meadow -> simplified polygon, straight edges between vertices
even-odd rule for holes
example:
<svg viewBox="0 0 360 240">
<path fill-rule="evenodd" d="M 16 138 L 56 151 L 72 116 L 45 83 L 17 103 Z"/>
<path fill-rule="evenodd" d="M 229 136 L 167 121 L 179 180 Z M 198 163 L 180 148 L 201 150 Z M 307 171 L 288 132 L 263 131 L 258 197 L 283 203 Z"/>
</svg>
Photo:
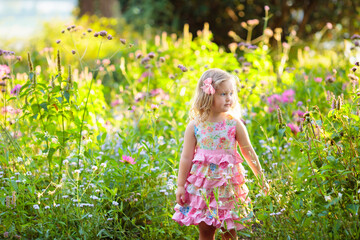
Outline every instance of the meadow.
<svg viewBox="0 0 360 240">
<path fill-rule="evenodd" d="M 155 36 L 137 34 L 117 20 L 84 16 L 69 27 L 59 23 L 45 26 L 44 33 L 29 41 L 29 46 L 21 52 L 14 52 L 10 49 L 0 50 L 0 107 L 1 111 L 0 172 L 0 237 L 11 239 L 197 239 L 197 227 L 180 226 L 170 218 L 174 211 L 177 172 L 190 103 L 197 80 L 206 69 L 215 67 L 226 70 L 239 77 L 238 94 L 242 110 L 242 117 L 271 187 L 268 195 L 262 194 L 258 183 L 246 163 L 247 183 L 252 201 L 252 211 L 243 221 L 248 227 L 237 235 L 244 239 L 360 239 L 359 202 L 360 193 L 359 160 L 360 95 L 359 84 L 360 36 L 356 34 L 342 41 L 331 41 L 322 37 L 327 33 L 338 34 L 341 30 L 329 23 L 308 43 L 298 38 L 295 30 L 282 39 L 281 29 L 266 29 L 267 15 L 263 35 L 257 38 L 250 35 L 259 22 L 256 18 L 241 25 L 248 30 L 248 38 L 243 40 L 233 32 L 229 34 L 235 39 L 228 51 L 212 42 L 212 34 L 207 25 L 193 37 L 186 24 L 181 36 L 164 32 Z M 270 41 L 275 41 L 277 47 L 271 47 Z"/>
</svg>

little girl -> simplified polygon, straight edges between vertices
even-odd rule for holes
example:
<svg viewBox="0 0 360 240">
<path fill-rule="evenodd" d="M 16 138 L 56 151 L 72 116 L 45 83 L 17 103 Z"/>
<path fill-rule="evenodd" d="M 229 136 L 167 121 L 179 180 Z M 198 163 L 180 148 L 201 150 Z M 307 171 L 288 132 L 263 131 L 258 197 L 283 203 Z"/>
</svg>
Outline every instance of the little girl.
<svg viewBox="0 0 360 240">
<path fill-rule="evenodd" d="M 220 227 L 224 233 L 222 239 L 237 239 L 236 231 L 246 227 L 241 223 L 241 219 L 246 217 L 246 210 L 250 200 L 247 195 L 249 191 L 245 184 L 244 169 L 241 164 L 243 160 L 237 151 L 237 143 L 239 144 L 242 153 L 257 178 L 261 181 L 263 190 L 267 193 L 269 188 L 262 171 L 261 166 L 251 144 L 245 127 L 235 113 L 239 106 L 237 98 L 236 82 L 234 77 L 225 71 L 218 69 L 209 69 L 199 79 L 190 115 L 191 121 L 185 130 L 184 143 L 179 168 L 176 197 L 175 213 L 172 219 L 183 225 L 198 225 L 200 234 L 199 239 L 215 239 L 215 230 Z"/>
</svg>

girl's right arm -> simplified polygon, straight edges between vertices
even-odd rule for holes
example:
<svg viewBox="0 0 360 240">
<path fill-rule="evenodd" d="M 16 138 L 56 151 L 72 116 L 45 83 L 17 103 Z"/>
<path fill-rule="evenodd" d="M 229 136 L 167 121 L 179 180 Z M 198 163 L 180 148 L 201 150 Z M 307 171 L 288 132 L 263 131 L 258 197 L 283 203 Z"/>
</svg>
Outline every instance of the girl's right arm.
<svg viewBox="0 0 360 240">
<path fill-rule="evenodd" d="M 176 200 L 178 204 L 182 205 L 186 202 L 185 195 L 185 190 L 184 186 L 191 167 L 196 145 L 196 141 L 194 129 L 194 121 L 191 121 L 188 125 L 185 131 L 184 142 L 179 166 L 178 177 L 177 186 L 178 186 L 176 194 Z"/>
</svg>

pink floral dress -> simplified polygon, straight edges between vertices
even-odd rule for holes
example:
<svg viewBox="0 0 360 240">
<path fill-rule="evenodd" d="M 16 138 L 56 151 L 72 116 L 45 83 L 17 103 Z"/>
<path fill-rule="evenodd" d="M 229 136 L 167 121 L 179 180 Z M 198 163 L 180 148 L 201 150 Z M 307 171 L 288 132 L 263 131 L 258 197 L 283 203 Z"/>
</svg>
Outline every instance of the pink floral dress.
<svg viewBox="0 0 360 240">
<path fill-rule="evenodd" d="M 209 225 L 212 225 L 218 228 L 223 227 L 229 229 L 235 229 L 240 230 L 245 227 L 241 220 L 247 216 L 249 210 L 248 206 L 251 200 L 247 196 L 249 191 L 245 184 L 244 169 L 241 164 L 243 160 L 236 149 L 237 144 L 235 139 L 236 129 L 236 122 L 232 116 L 228 115 L 227 119 L 220 122 L 203 122 L 195 126 L 195 135 L 197 142 L 196 151 L 192 162 L 192 166 L 185 185 L 186 195 L 187 200 L 184 206 L 176 204 L 175 208 L 175 212 L 172 219 L 176 221 L 181 225 L 197 225 L 202 221 Z"/>
</svg>

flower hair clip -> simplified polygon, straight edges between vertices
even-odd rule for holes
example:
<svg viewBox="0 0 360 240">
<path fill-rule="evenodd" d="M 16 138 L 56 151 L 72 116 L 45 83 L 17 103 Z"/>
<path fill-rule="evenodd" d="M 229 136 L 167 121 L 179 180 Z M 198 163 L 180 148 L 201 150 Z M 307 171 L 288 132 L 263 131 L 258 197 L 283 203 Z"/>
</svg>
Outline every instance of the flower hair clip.
<svg viewBox="0 0 360 240">
<path fill-rule="evenodd" d="M 203 83 L 204 83 L 202 87 L 201 87 L 205 94 L 213 95 L 215 92 L 215 90 L 211 83 L 212 83 L 212 78 L 208 78 L 206 79 L 205 79 Z"/>
</svg>

